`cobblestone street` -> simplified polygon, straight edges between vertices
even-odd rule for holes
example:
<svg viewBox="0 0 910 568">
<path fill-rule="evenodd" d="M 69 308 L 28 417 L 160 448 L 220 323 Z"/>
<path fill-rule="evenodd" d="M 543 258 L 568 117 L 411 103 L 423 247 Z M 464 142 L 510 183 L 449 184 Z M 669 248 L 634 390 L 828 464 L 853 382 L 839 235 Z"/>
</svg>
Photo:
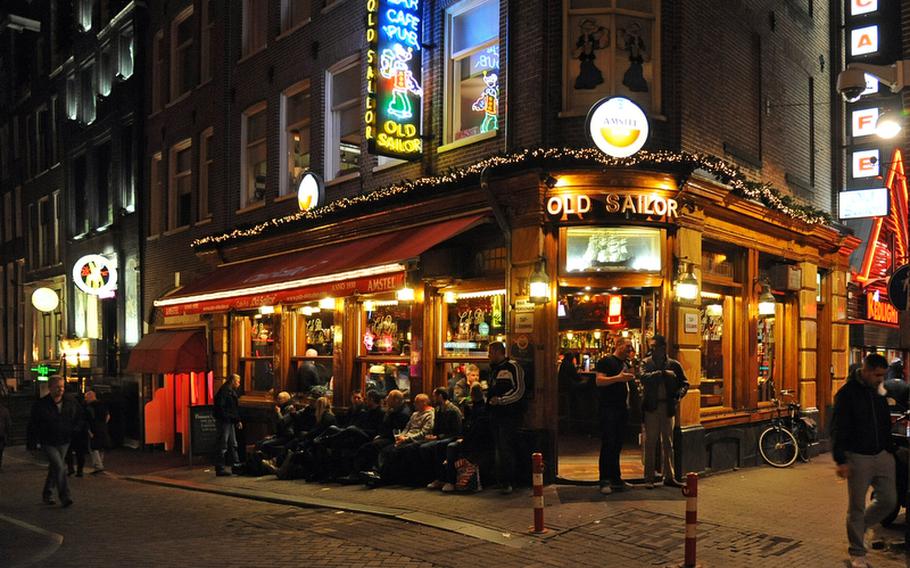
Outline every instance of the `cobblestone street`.
<svg viewBox="0 0 910 568">
<path fill-rule="evenodd" d="M 365 489 L 276 481 L 271 478 L 214 478 L 203 468 L 178 468 L 155 473 L 155 479 L 201 480 L 194 491 L 134 481 L 116 474 L 71 479 L 76 504 L 70 510 L 40 504 L 41 467 L 22 451 L 12 453 L 0 478 L 0 567 L 46 566 L 227 566 L 250 567 L 283 565 L 330 566 L 601 566 L 634 567 L 676 565 L 682 558 L 683 501 L 671 489 L 635 490 L 617 499 L 603 499 L 591 487 L 559 486 L 547 488 L 549 534 L 542 538 L 513 533 L 499 526 L 505 521 L 516 527 L 531 519 L 523 490 L 506 499 L 489 491 L 477 496 L 453 496 L 402 488 Z M 704 479 L 699 530 L 699 560 L 707 567 L 843 567 L 846 559 L 842 523 L 844 506 L 824 455 L 815 463 L 786 470 L 759 468 Z M 303 507 L 277 503 L 281 490 L 289 499 L 321 494 L 325 507 Z M 903 557 L 893 552 L 875 552 L 870 556 L 876 568 L 906 566 Z M 114 454 L 110 463 L 131 474 L 148 473 L 148 469 Z M 222 492 L 234 491 L 244 499 L 203 491 L 203 481 Z M 373 514 L 333 508 L 332 498 L 343 508 L 360 508 Z M 390 515 L 398 513 L 417 522 L 408 522 Z M 901 534 L 891 530 L 890 537 L 897 540 Z"/>
</svg>

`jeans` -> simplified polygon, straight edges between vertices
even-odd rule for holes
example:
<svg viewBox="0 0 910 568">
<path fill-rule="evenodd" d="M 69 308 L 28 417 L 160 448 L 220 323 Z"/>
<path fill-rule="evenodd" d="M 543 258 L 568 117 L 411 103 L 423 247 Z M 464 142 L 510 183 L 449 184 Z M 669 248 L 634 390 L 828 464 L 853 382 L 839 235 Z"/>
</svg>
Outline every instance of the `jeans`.
<svg viewBox="0 0 910 568">
<path fill-rule="evenodd" d="M 643 423 L 644 445 L 644 477 L 646 481 L 651 482 L 655 471 L 655 456 L 658 440 L 660 441 L 662 458 L 662 477 L 666 480 L 675 479 L 673 464 L 673 433 L 675 416 L 667 414 L 667 402 L 659 402 L 656 411 L 645 411 Z"/>
<path fill-rule="evenodd" d="M 515 454 L 517 439 L 517 431 L 521 423 L 521 419 L 509 416 L 499 416 L 493 415 L 491 419 L 491 426 L 493 435 L 495 463 L 495 471 L 497 480 L 500 485 L 515 485 L 517 481 L 515 462 Z"/>
<path fill-rule="evenodd" d="M 627 407 L 604 407 L 600 408 L 602 441 L 599 459 L 599 478 L 601 486 L 609 484 L 619 485 L 623 483 L 620 465 L 620 457 L 629 415 Z"/>
<path fill-rule="evenodd" d="M 69 499 L 70 495 L 65 463 L 65 457 L 70 444 L 64 444 L 60 445 L 52 445 L 42 446 L 49 463 L 47 475 L 43 490 L 43 498 L 51 498 L 53 488 L 56 487 L 58 496 L 61 500 Z"/>
<path fill-rule="evenodd" d="M 103 457 L 103 450 L 94 450 L 93 448 L 90 452 L 92 463 L 92 467 L 97 471 L 104 470 Z"/>
<path fill-rule="evenodd" d="M 894 457 L 885 450 L 875 455 L 847 453 L 847 462 L 851 469 L 848 484 L 849 505 L 847 517 L 847 529 L 849 545 L 849 555 L 854 556 L 864 556 L 866 552 L 864 544 L 865 530 L 879 523 L 893 510 L 897 503 Z M 874 492 L 874 498 L 870 504 L 866 507 L 866 496 L 870 484 Z"/>
<path fill-rule="evenodd" d="M 232 422 L 218 421 L 219 435 L 219 460 L 216 466 L 216 470 L 222 470 L 226 466 L 235 466 L 239 460 L 237 450 L 237 443 L 235 426 Z"/>
</svg>

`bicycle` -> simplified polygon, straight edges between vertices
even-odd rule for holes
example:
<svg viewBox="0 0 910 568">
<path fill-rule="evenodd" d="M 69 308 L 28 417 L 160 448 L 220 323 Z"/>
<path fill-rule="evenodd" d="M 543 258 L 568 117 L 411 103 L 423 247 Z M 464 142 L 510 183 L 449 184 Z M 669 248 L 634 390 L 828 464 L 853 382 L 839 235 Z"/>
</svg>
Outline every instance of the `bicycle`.
<svg viewBox="0 0 910 568">
<path fill-rule="evenodd" d="M 801 405 L 789 402 L 786 406 L 787 412 L 784 416 L 781 400 L 773 399 L 777 411 L 769 426 L 760 434 L 758 446 L 761 456 L 769 465 L 780 468 L 788 467 L 794 463 L 798 457 L 803 462 L 809 462 L 809 448 L 815 441 L 817 436 L 815 422 L 810 418 L 802 415 Z M 780 396 L 791 396 L 794 391 L 780 390 Z"/>
</svg>

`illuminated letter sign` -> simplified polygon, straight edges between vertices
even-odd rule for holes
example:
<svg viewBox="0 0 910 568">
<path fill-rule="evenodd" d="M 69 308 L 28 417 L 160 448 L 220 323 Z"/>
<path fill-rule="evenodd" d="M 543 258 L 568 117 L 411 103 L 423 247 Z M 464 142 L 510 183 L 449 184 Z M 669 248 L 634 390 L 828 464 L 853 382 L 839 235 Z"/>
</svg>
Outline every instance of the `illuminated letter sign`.
<svg viewBox="0 0 910 568">
<path fill-rule="evenodd" d="M 422 152 L 421 126 L 423 90 L 422 85 L 422 53 L 421 48 L 422 24 L 420 0 L 367 0 L 367 96 L 365 114 L 365 137 L 368 141 L 370 153 L 404 159 L 418 159 Z"/>
<path fill-rule="evenodd" d="M 874 25 L 851 30 L 851 55 L 854 56 L 870 54 L 877 52 L 879 48 L 878 41 L 878 25 Z"/>
<path fill-rule="evenodd" d="M 845 191 L 839 192 L 839 214 L 841 219 L 848 219 L 878 217 L 889 215 L 889 190 L 885 188 L 872 189 Z"/>
<path fill-rule="evenodd" d="M 643 217 L 650 221 L 669 222 L 678 216 L 678 203 L 675 199 L 654 193 L 623 194 L 619 193 L 594 193 L 586 194 L 564 193 L 549 197 L 546 203 L 546 209 L 551 218 L 558 221 L 584 220 L 601 219 L 608 219 L 612 216 L 621 215 L 628 217 L 632 215 Z"/>
<path fill-rule="evenodd" d="M 879 116 L 878 108 L 869 108 L 852 111 L 852 133 L 853 137 L 860 137 L 875 134 L 876 126 Z"/>
<path fill-rule="evenodd" d="M 586 123 L 586 130 L 589 137 L 596 146 L 607 155 L 618 158 L 628 157 L 639 151 L 645 143 L 649 134 L 649 126 L 647 118 L 643 110 L 634 102 L 623 97 L 608 97 L 597 102 L 589 111 Z"/>
<path fill-rule="evenodd" d="M 850 0 L 850 16 L 856 16 L 871 13 L 878 10 L 878 0 Z"/>
<path fill-rule="evenodd" d="M 94 254 L 84 256 L 75 263 L 72 274 L 76 287 L 86 293 L 103 297 L 110 297 L 117 288 L 117 270 L 113 263 L 104 256 Z"/>
<path fill-rule="evenodd" d="M 889 303 L 880 301 L 879 294 L 877 291 L 873 293 L 866 292 L 866 305 L 867 319 L 879 322 L 897 325 L 899 321 L 898 318 L 898 313 L 895 307 Z"/>
<path fill-rule="evenodd" d="M 878 149 L 873 149 L 852 152 L 852 177 L 857 178 L 874 177 L 879 175 L 879 171 L 880 153 Z"/>
</svg>

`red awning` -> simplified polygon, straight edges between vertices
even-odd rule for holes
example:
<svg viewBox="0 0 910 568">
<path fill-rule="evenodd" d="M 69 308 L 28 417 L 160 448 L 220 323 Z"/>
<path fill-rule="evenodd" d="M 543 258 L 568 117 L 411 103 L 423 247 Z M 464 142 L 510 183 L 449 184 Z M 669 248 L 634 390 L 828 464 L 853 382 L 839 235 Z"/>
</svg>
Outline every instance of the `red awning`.
<svg viewBox="0 0 910 568">
<path fill-rule="evenodd" d="M 207 354 L 208 350 L 205 338 L 204 332 L 196 330 L 187 331 L 157 331 L 143 337 L 137 345 L 131 350 L 126 372 L 155 374 L 174 373 L 204 372 L 209 370 Z"/>
<path fill-rule="evenodd" d="M 339 297 L 398 289 L 404 283 L 404 267 L 399 263 L 416 257 L 436 245 L 478 224 L 485 216 L 474 215 L 358 239 L 335 245 L 329 245 L 272 257 L 218 267 L 214 272 L 189 284 L 174 294 L 156 301 L 155 305 L 163 310 L 166 315 L 224 311 L 311 300 L 327 295 Z"/>
</svg>

